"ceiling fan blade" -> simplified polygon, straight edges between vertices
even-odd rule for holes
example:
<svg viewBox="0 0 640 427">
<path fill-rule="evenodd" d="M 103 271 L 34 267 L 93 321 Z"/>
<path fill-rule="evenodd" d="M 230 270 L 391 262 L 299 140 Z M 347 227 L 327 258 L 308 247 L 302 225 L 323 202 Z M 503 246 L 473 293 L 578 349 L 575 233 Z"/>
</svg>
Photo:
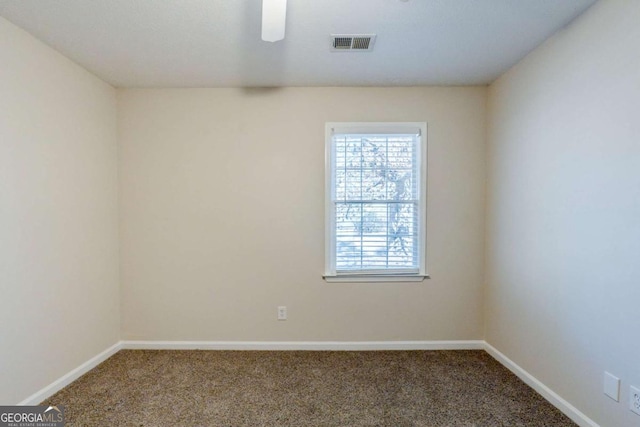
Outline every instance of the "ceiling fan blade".
<svg viewBox="0 0 640 427">
<path fill-rule="evenodd" d="M 286 12 L 287 0 L 263 0 L 262 13 L 262 40 L 271 42 L 275 42 L 284 39 L 285 34 Z"/>
</svg>

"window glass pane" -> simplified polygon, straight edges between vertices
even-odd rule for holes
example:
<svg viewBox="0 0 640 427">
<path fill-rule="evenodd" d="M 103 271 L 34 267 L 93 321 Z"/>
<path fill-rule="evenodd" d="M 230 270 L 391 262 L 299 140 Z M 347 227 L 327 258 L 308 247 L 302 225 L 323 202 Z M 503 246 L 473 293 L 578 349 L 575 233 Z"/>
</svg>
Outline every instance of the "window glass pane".
<svg viewBox="0 0 640 427">
<path fill-rule="evenodd" d="M 417 265 L 417 249 L 416 245 L 417 241 L 417 205 L 408 203 L 406 204 L 397 204 L 389 205 L 389 256 L 391 267 L 408 266 Z"/>
<path fill-rule="evenodd" d="M 417 220 L 416 216 L 417 206 L 413 203 L 336 203 L 336 267 L 340 270 L 366 269 L 407 268 L 418 268 L 417 247 Z"/>
<path fill-rule="evenodd" d="M 387 159 L 389 168 L 406 169 L 410 169 L 414 162 L 415 150 L 414 137 L 395 138 L 391 137 L 390 136 L 387 148 L 388 152 Z"/>
<path fill-rule="evenodd" d="M 362 205 L 358 204 L 336 203 L 336 269 L 359 269 L 361 265 L 361 252 L 360 248 L 362 221 Z"/>
<path fill-rule="evenodd" d="M 413 175 L 412 171 L 391 169 L 387 171 L 386 182 L 387 188 L 388 200 L 414 200 L 418 198 L 413 184 Z"/>
<path fill-rule="evenodd" d="M 335 171 L 334 188 L 334 200 L 344 200 L 346 196 L 346 174 L 344 169 L 338 169 Z"/>
<path fill-rule="evenodd" d="M 362 191 L 362 200 L 384 200 L 387 196 L 387 190 L 385 184 L 384 170 L 378 170 L 364 169 L 362 172 L 362 181 L 361 185 Z"/>
<path fill-rule="evenodd" d="M 361 246 L 363 254 L 363 268 L 371 269 L 378 268 L 387 268 L 387 233 L 388 229 L 387 218 L 387 204 L 363 204 L 363 232 Z"/>
<path fill-rule="evenodd" d="M 386 138 L 363 138 L 362 147 L 362 167 L 379 170 L 386 167 Z"/>
<path fill-rule="evenodd" d="M 333 153 L 334 166 L 335 170 L 344 170 L 345 166 L 346 158 L 346 139 L 338 137 L 334 138 Z"/>
<path fill-rule="evenodd" d="M 346 138 L 345 155 L 346 167 L 349 168 L 359 169 L 361 166 L 361 161 L 362 157 L 361 152 L 361 142 L 360 138 Z"/>
<path fill-rule="evenodd" d="M 347 200 L 361 200 L 362 192 L 361 178 L 362 170 L 347 170 L 345 175 L 346 187 L 345 194 Z"/>
</svg>

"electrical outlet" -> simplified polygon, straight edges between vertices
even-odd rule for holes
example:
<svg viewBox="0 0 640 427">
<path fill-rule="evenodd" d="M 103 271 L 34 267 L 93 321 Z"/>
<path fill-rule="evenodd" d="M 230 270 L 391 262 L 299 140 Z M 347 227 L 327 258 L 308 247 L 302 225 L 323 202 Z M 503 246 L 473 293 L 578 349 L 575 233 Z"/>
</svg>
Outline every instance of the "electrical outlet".
<svg viewBox="0 0 640 427">
<path fill-rule="evenodd" d="M 278 306 L 277 311 L 277 319 L 280 320 L 287 320 L 287 307 L 285 306 Z"/>
<path fill-rule="evenodd" d="M 637 387 L 631 386 L 630 387 L 630 410 L 635 413 L 639 415 L 640 415 L 640 391 Z"/>
</svg>

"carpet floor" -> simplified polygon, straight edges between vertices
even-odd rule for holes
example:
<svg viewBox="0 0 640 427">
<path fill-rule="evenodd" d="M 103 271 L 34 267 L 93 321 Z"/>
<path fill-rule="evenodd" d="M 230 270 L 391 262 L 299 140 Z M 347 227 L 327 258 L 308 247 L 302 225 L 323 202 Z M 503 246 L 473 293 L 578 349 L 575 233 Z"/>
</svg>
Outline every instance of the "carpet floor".
<svg viewBox="0 0 640 427">
<path fill-rule="evenodd" d="M 167 351 L 123 350 L 42 403 L 65 406 L 67 426 L 269 426 L 408 426 L 443 427 L 543 426 L 550 427 L 576 425 L 484 351 L 378 351 L 374 352 L 252 351 Z"/>
</svg>

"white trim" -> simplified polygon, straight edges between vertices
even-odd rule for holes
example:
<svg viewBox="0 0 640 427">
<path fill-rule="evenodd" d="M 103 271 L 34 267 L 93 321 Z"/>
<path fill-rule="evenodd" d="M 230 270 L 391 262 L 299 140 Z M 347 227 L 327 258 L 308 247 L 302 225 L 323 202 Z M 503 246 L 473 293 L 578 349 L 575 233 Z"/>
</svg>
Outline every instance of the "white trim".
<svg viewBox="0 0 640 427">
<path fill-rule="evenodd" d="M 275 351 L 294 350 L 321 351 L 355 351 L 378 350 L 479 350 L 484 349 L 484 341 L 478 340 L 459 341 L 357 341 L 353 342 L 345 341 L 286 341 L 282 342 L 272 341 L 122 341 L 122 349 L 171 350 L 269 350 Z"/>
<path fill-rule="evenodd" d="M 581 427 L 598 427 L 600 426 L 540 381 L 491 345 L 485 341 L 485 350 L 495 359 L 521 379 L 524 382 L 542 396 L 550 403 L 562 412 L 573 421 Z"/>
<path fill-rule="evenodd" d="M 335 276 L 335 245 L 333 245 L 335 232 L 335 212 L 333 208 L 332 196 L 333 188 L 333 173 L 331 163 L 333 158 L 332 147 L 333 123 L 329 122 L 325 124 L 325 204 L 325 269 L 325 276 Z"/>
<path fill-rule="evenodd" d="M 381 275 L 338 275 L 332 276 L 323 275 L 323 279 L 327 282 L 332 283 L 355 282 L 421 282 L 426 279 L 430 279 L 430 275 Z"/>
<path fill-rule="evenodd" d="M 420 212 L 422 216 L 419 222 L 419 233 L 420 243 L 418 246 L 418 255 L 420 258 L 420 273 L 428 277 L 427 252 L 427 230 L 428 208 L 428 184 L 429 180 L 428 175 L 428 149 L 429 145 L 428 138 L 428 125 L 426 122 L 421 125 L 421 143 L 419 144 L 420 170 L 420 179 L 418 183 L 418 189 L 420 193 Z"/>
<path fill-rule="evenodd" d="M 76 380 L 100 364 L 119 351 L 122 347 L 122 341 L 120 341 L 105 350 L 66 374 L 42 389 L 22 401 L 17 404 L 21 406 L 28 405 L 37 405 Z"/>
<path fill-rule="evenodd" d="M 425 122 L 329 122 L 327 128 L 332 135 L 335 134 L 363 135 L 380 134 L 422 135 L 425 131 L 424 126 Z"/>
</svg>

